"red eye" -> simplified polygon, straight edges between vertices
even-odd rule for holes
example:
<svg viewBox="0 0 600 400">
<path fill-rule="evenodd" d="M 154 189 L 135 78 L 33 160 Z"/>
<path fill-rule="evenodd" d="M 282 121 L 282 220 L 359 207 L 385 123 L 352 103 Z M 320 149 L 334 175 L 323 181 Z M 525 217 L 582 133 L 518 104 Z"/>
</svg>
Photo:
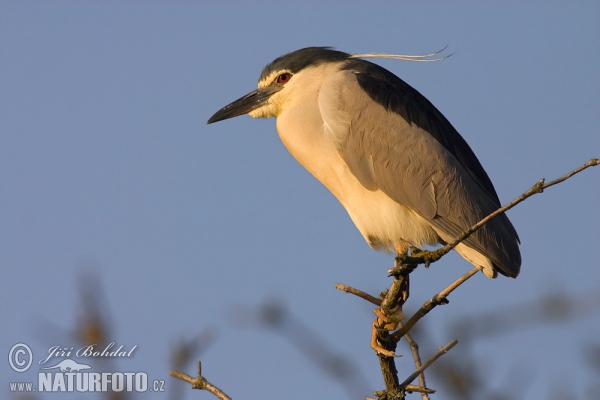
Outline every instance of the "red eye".
<svg viewBox="0 0 600 400">
<path fill-rule="evenodd" d="M 288 82 L 291 78 L 291 74 L 289 73 L 283 73 L 277 77 L 276 82 L 280 84 L 284 84 Z"/>
</svg>

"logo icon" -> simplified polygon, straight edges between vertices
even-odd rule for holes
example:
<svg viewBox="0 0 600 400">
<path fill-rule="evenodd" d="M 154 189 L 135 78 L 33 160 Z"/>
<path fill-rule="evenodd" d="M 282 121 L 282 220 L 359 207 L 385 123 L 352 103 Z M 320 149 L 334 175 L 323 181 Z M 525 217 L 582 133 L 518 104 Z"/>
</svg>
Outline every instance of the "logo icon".
<svg viewBox="0 0 600 400">
<path fill-rule="evenodd" d="M 56 365 L 44 368 L 39 368 L 45 370 L 59 368 L 61 372 L 78 372 L 81 370 L 91 369 L 91 366 L 89 365 L 78 363 L 71 359 L 66 359 L 56 364 Z"/>
</svg>

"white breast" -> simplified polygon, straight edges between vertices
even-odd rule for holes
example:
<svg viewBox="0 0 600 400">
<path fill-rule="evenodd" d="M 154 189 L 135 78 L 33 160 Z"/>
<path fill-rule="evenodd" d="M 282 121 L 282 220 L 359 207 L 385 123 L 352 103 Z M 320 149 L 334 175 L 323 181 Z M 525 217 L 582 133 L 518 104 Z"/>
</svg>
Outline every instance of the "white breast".
<svg viewBox="0 0 600 400">
<path fill-rule="evenodd" d="M 395 245 L 401 245 L 406 242 L 419 247 L 426 243 L 431 244 L 437 243 L 438 235 L 428 223 L 408 208 L 395 202 L 379 189 L 371 191 L 365 188 L 350 171 L 338 152 L 328 130 L 324 125 L 316 102 L 305 102 L 287 109 L 277 117 L 277 128 L 282 142 L 295 159 L 333 193 L 347 211 L 352 220 L 367 242 L 375 249 L 380 250 L 393 251 Z"/>
</svg>

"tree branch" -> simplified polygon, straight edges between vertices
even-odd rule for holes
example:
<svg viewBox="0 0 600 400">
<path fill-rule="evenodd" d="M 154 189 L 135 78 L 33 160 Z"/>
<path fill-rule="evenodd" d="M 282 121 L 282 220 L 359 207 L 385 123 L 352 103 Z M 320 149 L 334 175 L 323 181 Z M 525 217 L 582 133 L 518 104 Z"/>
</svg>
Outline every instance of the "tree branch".
<svg viewBox="0 0 600 400">
<path fill-rule="evenodd" d="M 407 332 L 404 336 L 411 349 L 416 368 L 419 369 L 423 366 L 422 365 L 419 353 L 419 348 L 417 343 L 412 339 L 411 335 Z M 421 392 L 422 400 L 429 400 L 428 393 L 432 393 L 426 388 L 425 376 L 423 372 L 418 376 L 419 380 L 419 388 L 424 390 L 410 390 L 407 385 L 406 390 L 409 391 L 417 391 Z M 400 322 L 399 326 L 401 329 L 403 325 Z"/>
<path fill-rule="evenodd" d="M 428 394 L 432 394 L 436 392 L 434 389 L 427 388 L 419 386 L 413 385 L 406 385 L 405 390 L 406 388 L 406 392 L 412 393 L 413 392 L 418 392 L 425 396 L 421 398 L 425 398 L 429 399 L 429 398 Z M 419 375 L 422 376 L 422 374 Z"/>
<path fill-rule="evenodd" d="M 368 301 L 377 306 L 381 306 L 382 300 L 362 291 L 349 286 L 338 283 L 336 283 L 335 286 L 336 289 L 355 295 L 367 301 Z"/>
<path fill-rule="evenodd" d="M 427 368 L 441 356 L 446 353 L 459 342 L 455 339 L 454 339 L 444 347 L 440 347 L 437 353 L 432 356 L 429 360 L 418 369 L 414 372 L 404 381 L 399 386 L 405 389 L 409 383 L 410 383 Z"/>
<path fill-rule="evenodd" d="M 386 390 L 374 393 L 381 399 L 392 400 L 405 398 L 405 391 L 417 391 L 422 393 L 422 400 L 428 400 L 427 393 L 432 393 L 431 389 L 426 388 L 423 371 L 458 343 L 455 339 L 441 349 L 422 366 L 417 345 L 408 333 L 416 323 L 434 308 L 439 305 L 448 303 L 447 296 L 459 286 L 482 269 L 475 267 L 455 281 L 445 289 L 431 298 L 403 325 L 395 332 L 391 334 L 386 329 L 390 329 L 385 323 L 393 313 L 400 311 L 409 294 L 409 275 L 419 264 L 423 264 L 427 267 L 430 263 L 438 260 L 493 218 L 500 214 L 505 212 L 537 193 L 542 193 L 544 189 L 562 182 L 589 167 L 600 165 L 600 160 L 595 158 L 561 177 L 547 183 L 542 179 L 535 184 L 527 191 L 509 203 L 493 212 L 471 227 L 460 234 L 456 239 L 436 251 L 423 251 L 411 249 L 411 255 L 401 254 L 396 257 L 394 267 L 388 272 L 395 277 L 389 289 L 381 295 L 381 300 L 357 289 L 344 285 L 336 284 L 336 288 L 360 297 L 380 307 L 376 312 L 378 318 L 373 326 L 378 328 L 377 339 L 381 345 L 374 344 L 374 335 L 372 344 L 379 358 Z M 403 382 L 399 384 L 393 353 L 398 342 L 404 336 L 411 347 L 417 370 Z M 417 376 L 420 381 L 420 386 L 408 386 Z"/>
<path fill-rule="evenodd" d="M 454 282 L 445 289 L 424 303 L 422 307 L 398 330 L 392 334 L 391 339 L 398 342 L 402 337 L 408 333 L 417 322 L 434 308 L 439 305 L 448 303 L 447 296 L 459 286 L 480 271 L 480 267 L 475 267 L 469 271 Z"/>
<path fill-rule="evenodd" d="M 192 385 L 192 389 L 205 390 L 209 392 L 221 400 L 230 400 L 232 399 L 228 396 L 221 390 L 206 380 L 201 374 L 201 363 L 202 362 L 198 361 L 198 376 L 194 378 L 188 375 L 177 371 L 171 370 L 170 375 L 176 378 L 187 382 Z"/>
</svg>

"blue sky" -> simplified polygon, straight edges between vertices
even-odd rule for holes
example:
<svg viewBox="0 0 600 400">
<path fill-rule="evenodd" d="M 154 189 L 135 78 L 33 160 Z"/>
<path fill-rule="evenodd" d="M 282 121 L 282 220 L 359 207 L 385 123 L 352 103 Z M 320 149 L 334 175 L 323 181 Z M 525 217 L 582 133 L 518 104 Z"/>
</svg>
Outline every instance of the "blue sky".
<svg viewBox="0 0 600 400">
<path fill-rule="evenodd" d="M 485 5 L 472 2 L 411 4 L 400 2 L 261 3 L 151 2 L 0 1 L 0 284 L 0 352 L 6 355 L 14 343 L 29 343 L 37 360 L 53 345 L 79 346 L 72 332 L 84 310 L 81 293 L 102 287 L 101 309 L 111 320 L 110 342 L 137 347 L 134 358 L 118 360 L 115 370 L 147 371 L 152 379 L 164 379 L 169 389 L 179 383 L 168 376 L 170 351 L 176 343 L 212 329 L 216 338 L 201 357 L 206 377 L 235 398 L 349 398 L 348 391 L 320 369 L 294 342 L 306 326 L 358 369 L 361 379 L 359 399 L 383 387 L 376 358 L 369 346 L 372 307 L 333 288 L 338 281 L 375 294 L 390 285 L 385 271 L 392 265 L 392 256 L 371 251 L 334 197 L 289 155 L 277 137 L 274 120 L 253 120 L 246 116 L 212 125 L 205 122 L 216 110 L 255 88 L 262 67 L 276 57 L 305 46 L 325 45 L 349 52 L 425 53 L 448 46 L 455 55 L 440 63 L 421 64 L 387 60 L 377 61 L 420 91 L 439 108 L 471 145 L 492 179 L 504 204 L 542 178 L 553 179 L 600 154 L 599 4 L 594 2 L 496 2 Z M 450 328 L 465 318 L 511 312 L 550 293 L 578 300 L 600 289 L 597 249 L 600 239 L 598 225 L 599 170 L 589 170 L 508 212 L 522 240 L 523 267 L 518 280 L 474 278 L 450 297 L 450 305 L 435 310 L 422 322 L 432 346 L 421 346 L 424 358 L 455 337 L 460 343 L 447 356 L 460 360 L 467 352 L 481 362 L 488 388 L 496 388 L 522 367 L 533 374 L 515 398 L 548 397 L 568 381 L 574 398 L 587 398 L 594 379 L 585 354 L 599 343 L 600 316 L 594 311 L 564 323 L 538 324 L 497 336 L 480 337 L 467 349 Z M 414 272 L 408 309 L 414 309 L 471 267 L 454 253 L 428 269 Z M 279 333 L 258 327 L 253 318 L 255 307 L 269 301 L 285 306 L 295 322 Z M 1 390 L 7 395 L 8 382 L 37 380 L 37 367 L 20 375 L 0 361 Z M 414 369 L 406 348 L 401 347 L 400 376 L 406 376 Z M 94 271 L 97 280 L 81 280 L 86 272 Z M 187 393 L 187 398 L 209 398 L 209 394 Z M 561 306 L 550 300 L 545 305 L 552 309 Z"/>
</svg>

